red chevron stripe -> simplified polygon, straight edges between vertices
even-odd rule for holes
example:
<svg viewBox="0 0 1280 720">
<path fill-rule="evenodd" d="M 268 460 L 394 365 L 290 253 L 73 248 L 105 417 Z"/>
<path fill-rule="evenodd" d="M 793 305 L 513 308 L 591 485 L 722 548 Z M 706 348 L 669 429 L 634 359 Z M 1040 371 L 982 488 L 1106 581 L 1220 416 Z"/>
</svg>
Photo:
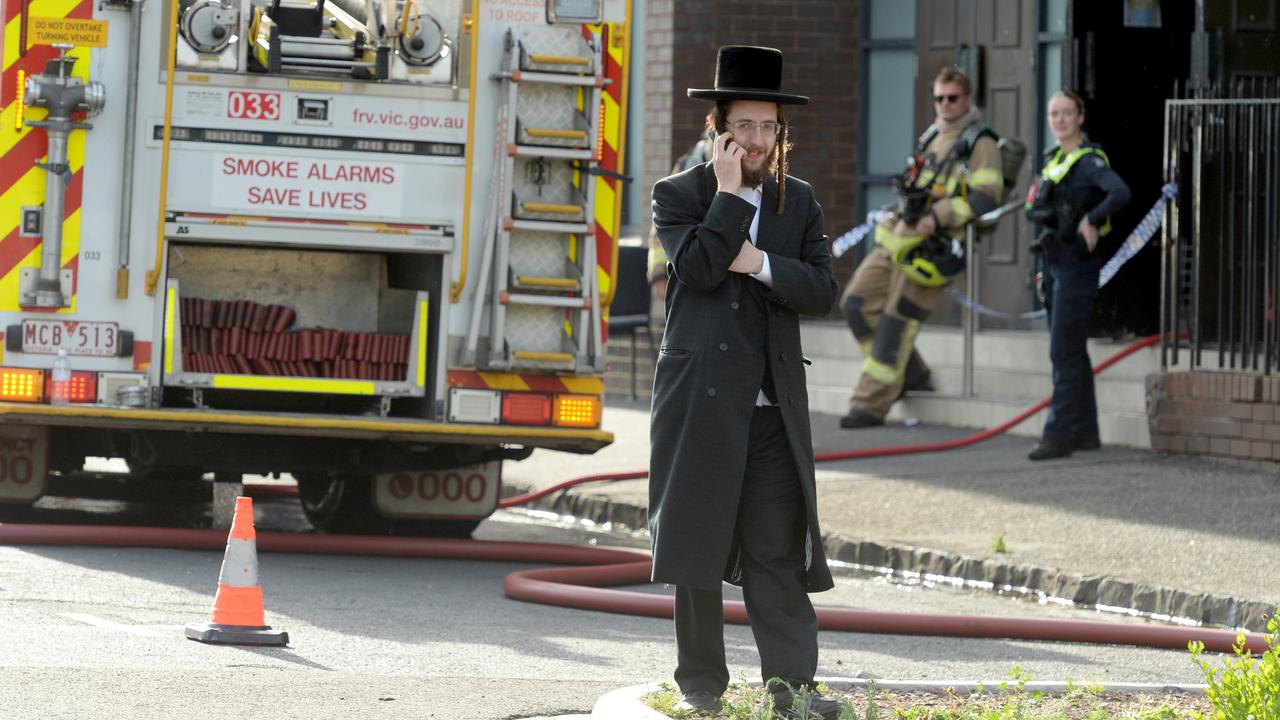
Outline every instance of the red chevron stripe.
<svg viewBox="0 0 1280 720">
<path fill-rule="evenodd" d="M 0 244 L 0 277 L 7 276 L 36 247 L 41 243 L 40 238 L 19 237 L 16 226 Z M 70 217 L 75 211 L 79 209 L 82 201 L 83 179 L 83 170 L 74 173 L 71 184 L 67 187 L 65 217 Z M 78 259 L 78 255 L 70 261 L 74 262 Z"/>
<path fill-rule="evenodd" d="M 24 0 L 3 0 L 4 6 L 4 12 L 3 14 L 5 25 L 20 14 Z"/>
<path fill-rule="evenodd" d="M 0 167 L 0 194 L 6 191 L 32 169 L 35 161 L 47 154 L 47 135 L 41 130 L 32 130 L 22 137 L 3 157 Z"/>
<path fill-rule="evenodd" d="M 28 74 L 43 72 L 48 60 L 56 58 L 59 54 L 56 50 L 48 46 L 29 45 L 26 55 L 5 69 L 0 78 L 0 107 L 7 107 L 15 100 L 17 92 L 17 71 L 23 68 Z M 80 19 L 91 19 L 93 14 L 93 0 L 84 0 L 67 13 L 66 17 Z M 4 0 L 6 24 L 19 14 L 23 0 Z M 87 55 L 82 52 L 76 56 L 86 58 L 77 61 L 77 66 L 82 67 L 87 63 Z"/>
</svg>

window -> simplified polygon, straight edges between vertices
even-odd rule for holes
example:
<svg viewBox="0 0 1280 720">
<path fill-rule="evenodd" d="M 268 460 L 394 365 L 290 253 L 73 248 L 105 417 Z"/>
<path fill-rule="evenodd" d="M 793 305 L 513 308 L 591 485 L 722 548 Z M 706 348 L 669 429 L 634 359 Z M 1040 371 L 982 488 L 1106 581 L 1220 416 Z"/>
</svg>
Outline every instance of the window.
<svg viewBox="0 0 1280 720">
<path fill-rule="evenodd" d="M 860 115 L 858 194 L 858 217 L 864 217 L 867 211 L 893 201 L 894 195 L 889 185 L 893 177 L 902 171 L 904 159 L 914 146 L 915 84 L 917 70 L 916 39 L 917 3 L 913 1 L 891 0 L 871 0 L 862 4 L 862 47 Z"/>
</svg>

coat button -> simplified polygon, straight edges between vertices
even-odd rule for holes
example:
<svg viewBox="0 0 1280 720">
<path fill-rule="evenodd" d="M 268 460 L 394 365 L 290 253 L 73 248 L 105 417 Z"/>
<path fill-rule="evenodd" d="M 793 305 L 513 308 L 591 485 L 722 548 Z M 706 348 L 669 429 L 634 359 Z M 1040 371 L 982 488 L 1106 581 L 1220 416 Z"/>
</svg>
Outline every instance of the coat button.
<svg viewBox="0 0 1280 720">
<path fill-rule="evenodd" d="M 707 391 L 707 395 L 710 397 L 715 397 L 717 393 L 716 389 L 714 388 L 709 388 Z"/>
<path fill-rule="evenodd" d="M 739 308 L 739 304 L 737 301 L 733 301 L 732 303 L 731 301 L 731 309 L 736 310 L 740 309 Z"/>
<path fill-rule="evenodd" d="M 787 353 L 783 352 L 779 356 L 781 361 L 787 361 L 788 357 Z"/>
<path fill-rule="evenodd" d="M 780 317 L 781 315 L 781 309 L 776 307 L 774 309 L 774 315 Z"/>
<path fill-rule="evenodd" d="M 729 346 L 725 343 L 720 343 L 719 346 L 719 350 L 723 352 L 723 351 L 727 351 Z"/>
<path fill-rule="evenodd" d="M 794 400 L 792 395 L 788 395 L 787 400 L 788 404 L 794 404 Z"/>
</svg>

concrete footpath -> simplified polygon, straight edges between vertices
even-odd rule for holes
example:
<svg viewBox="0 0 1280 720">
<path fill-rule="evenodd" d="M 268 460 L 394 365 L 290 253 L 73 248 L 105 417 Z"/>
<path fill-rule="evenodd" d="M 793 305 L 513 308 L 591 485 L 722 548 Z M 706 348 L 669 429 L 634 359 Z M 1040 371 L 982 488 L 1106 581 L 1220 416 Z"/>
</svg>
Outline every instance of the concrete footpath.
<svg viewBox="0 0 1280 720">
<path fill-rule="evenodd" d="M 1035 464 L 1024 457 L 1033 442 L 1008 435 L 951 451 L 821 463 L 818 467 L 819 510 L 829 559 L 873 567 L 934 574 L 1019 587 L 1084 604 L 1098 604 L 1201 621 L 1209 625 L 1265 630 L 1264 614 L 1275 610 L 1280 596 L 1280 474 L 1251 471 L 1207 461 L 1125 448 L 1108 448 Z M 648 406 L 615 402 L 605 409 L 604 426 L 617 436 L 614 444 L 591 457 L 539 450 L 526 462 L 508 464 L 504 481 L 511 489 L 550 486 L 553 480 L 648 467 Z M 546 498 L 537 506 L 622 528 L 645 528 L 648 483 L 637 480 L 583 485 Z M 813 414 L 815 453 L 942 441 L 971 435 L 975 430 L 925 425 L 840 430 L 836 416 Z"/>
</svg>

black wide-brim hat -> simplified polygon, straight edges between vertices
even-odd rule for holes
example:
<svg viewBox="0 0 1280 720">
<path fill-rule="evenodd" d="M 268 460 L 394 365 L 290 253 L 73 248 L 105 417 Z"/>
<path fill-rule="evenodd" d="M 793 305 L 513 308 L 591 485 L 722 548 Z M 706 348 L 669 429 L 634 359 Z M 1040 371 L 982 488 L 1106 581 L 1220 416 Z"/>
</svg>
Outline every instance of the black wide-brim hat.
<svg viewBox="0 0 1280 720">
<path fill-rule="evenodd" d="M 782 52 L 773 48 L 750 46 L 722 46 L 718 51 L 714 89 L 687 89 L 689 98 L 709 100 L 754 100 L 775 102 L 781 104 L 808 104 L 809 97 L 780 92 L 782 73 Z"/>
</svg>

